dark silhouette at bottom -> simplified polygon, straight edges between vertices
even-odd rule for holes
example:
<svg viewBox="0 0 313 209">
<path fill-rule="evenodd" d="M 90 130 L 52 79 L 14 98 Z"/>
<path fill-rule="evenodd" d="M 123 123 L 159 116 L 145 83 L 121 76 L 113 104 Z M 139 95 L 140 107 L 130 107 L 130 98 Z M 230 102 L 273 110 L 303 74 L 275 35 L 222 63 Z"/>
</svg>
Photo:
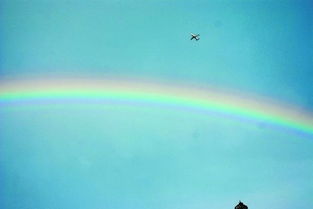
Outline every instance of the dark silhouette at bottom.
<svg viewBox="0 0 313 209">
<path fill-rule="evenodd" d="M 239 203 L 236 207 L 235 205 L 235 209 L 248 209 L 248 206 L 247 206 L 240 201 L 239 202 Z"/>
</svg>

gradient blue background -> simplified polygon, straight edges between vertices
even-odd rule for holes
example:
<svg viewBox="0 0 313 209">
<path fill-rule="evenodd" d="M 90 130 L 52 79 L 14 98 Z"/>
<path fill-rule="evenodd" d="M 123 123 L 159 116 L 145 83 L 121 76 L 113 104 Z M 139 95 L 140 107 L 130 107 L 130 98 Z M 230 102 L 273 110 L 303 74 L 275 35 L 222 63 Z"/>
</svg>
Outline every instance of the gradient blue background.
<svg viewBox="0 0 313 209">
<path fill-rule="evenodd" d="M 313 137 L 301 136 L 270 128 L 265 125 L 250 124 L 223 117 L 179 110 L 145 106 L 105 105 L 92 105 L 76 104 L 76 105 L 17 107 L 1 106 L 0 114 L 0 208 L 12 209 L 23 208 L 41 209 L 64 208 L 101 208 L 172 209 L 233 208 L 240 198 L 252 209 L 270 208 L 281 209 L 295 208 L 308 209 L 313 208 Z M 255 0 L 207 1 L 140 1 L 70 1 L 57 0 L 27 1 L 1 0 L 0 8 L 0 82 L 11 79 L 36 78 L 46 79 L 63 77 L 70 78 L 120 78 L 147 79 L 155 82 L 186 83 L 190 85 L 208 85 L 268 97 L 282 103 L 295 105 L 298 109 L 313 111 L 313 3 L 309 1 L 259 1 Z M 201 40 L 197 42 L 188 40 L 191 32 L 201 34 Z"/>
</svg>

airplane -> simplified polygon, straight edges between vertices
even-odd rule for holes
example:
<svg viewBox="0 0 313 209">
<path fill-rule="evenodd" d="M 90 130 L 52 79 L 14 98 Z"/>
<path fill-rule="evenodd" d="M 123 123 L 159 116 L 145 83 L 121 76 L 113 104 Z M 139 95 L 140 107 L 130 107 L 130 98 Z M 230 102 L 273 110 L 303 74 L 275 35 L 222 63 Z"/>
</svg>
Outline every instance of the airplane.
<svg viewBox="0 0 313 209">
<path fill-rule="evenodd" d="M 200 37 L 199 39 L 200 34 L 194 35 L 196 34 L 191 33 L 191 37 L 192 36 L 190 40 L 196 39 L 194 40 L 198 41 L 200 39 Z"/>
</svg>

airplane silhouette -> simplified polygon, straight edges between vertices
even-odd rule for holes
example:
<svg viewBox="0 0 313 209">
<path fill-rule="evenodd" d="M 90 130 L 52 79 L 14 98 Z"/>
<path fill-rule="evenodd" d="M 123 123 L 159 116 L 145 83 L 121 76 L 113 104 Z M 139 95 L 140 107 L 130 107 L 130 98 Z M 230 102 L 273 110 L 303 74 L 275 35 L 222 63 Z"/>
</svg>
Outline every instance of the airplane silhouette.
<svg viewBox="0 0 313 209">
<path fill-rule="evenodd" d="M 197 40 L 201 39 L 199 38 L 200 34 L 194 35 L 196 34 L 191 33 L 191 39 L 190 40 L 196 39 L 194 40 L 199 41 Z"/>
</svg>

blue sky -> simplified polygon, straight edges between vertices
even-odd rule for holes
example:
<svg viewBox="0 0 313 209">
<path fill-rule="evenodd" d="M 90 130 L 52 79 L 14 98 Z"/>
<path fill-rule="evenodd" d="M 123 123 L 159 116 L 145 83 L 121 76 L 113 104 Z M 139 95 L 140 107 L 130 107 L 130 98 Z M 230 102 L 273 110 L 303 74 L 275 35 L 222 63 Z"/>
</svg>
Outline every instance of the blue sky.
<svg viewBox="0 0 313 209">
<path fill-rule="evenodd" d="M 75 76 L 83 74 L 90 76 L 124 76 L 186 81 L 192 83 L 200 83 L 238 89 L 270 96 L 308 108 L 312 106 L 311 86 L 313 79 L 311 70 L 313 57 L 312 4 L 308 1 L 200 1 L 194 2 L 188 1 L 70 1 L 3 1 L 2 6 L 1 22 L 2 28 L 2 49 L 1 76 L 27 75 L 36 76 L 62 75 Z M 201 34 L 201 43 L 187 42 L 190 32 Z"/>
<path fill-rule="evenodd" d="M 278 209 L 298 208 L 307 209 L 312 208 L 313 180 L 313 139 L 215 116 L 152 107 L 104 106 L 76 104 L 76 106 L 19 108 L 0 107 L 0 177 L 5 180 L 0 190 L 0 206 L 7 209 L 24 208 L 157 208 L 172 209 L 233 208 L 239 199 L 247 203 L 250 208 L 257 209 L 266 208 L 269 204 Z M 0 4 L 0 80 L 16 78 L 53 78 L 57 77 L 78 78 L 120 78 L 147 79 L 155 82 L 184 83 L 191 85 L 214 86 L 264 96 L 282 103 L 293 104 L 298 108 L 313 111 L 313 4 L 309 1 L 190 1 L 164 0 L 95 1 L 31 0 L 27 1 L 3 0 Z M 188 40 L 191 32 L 201 34 L 201 40 L 197 42 Z"/>
</svg>

